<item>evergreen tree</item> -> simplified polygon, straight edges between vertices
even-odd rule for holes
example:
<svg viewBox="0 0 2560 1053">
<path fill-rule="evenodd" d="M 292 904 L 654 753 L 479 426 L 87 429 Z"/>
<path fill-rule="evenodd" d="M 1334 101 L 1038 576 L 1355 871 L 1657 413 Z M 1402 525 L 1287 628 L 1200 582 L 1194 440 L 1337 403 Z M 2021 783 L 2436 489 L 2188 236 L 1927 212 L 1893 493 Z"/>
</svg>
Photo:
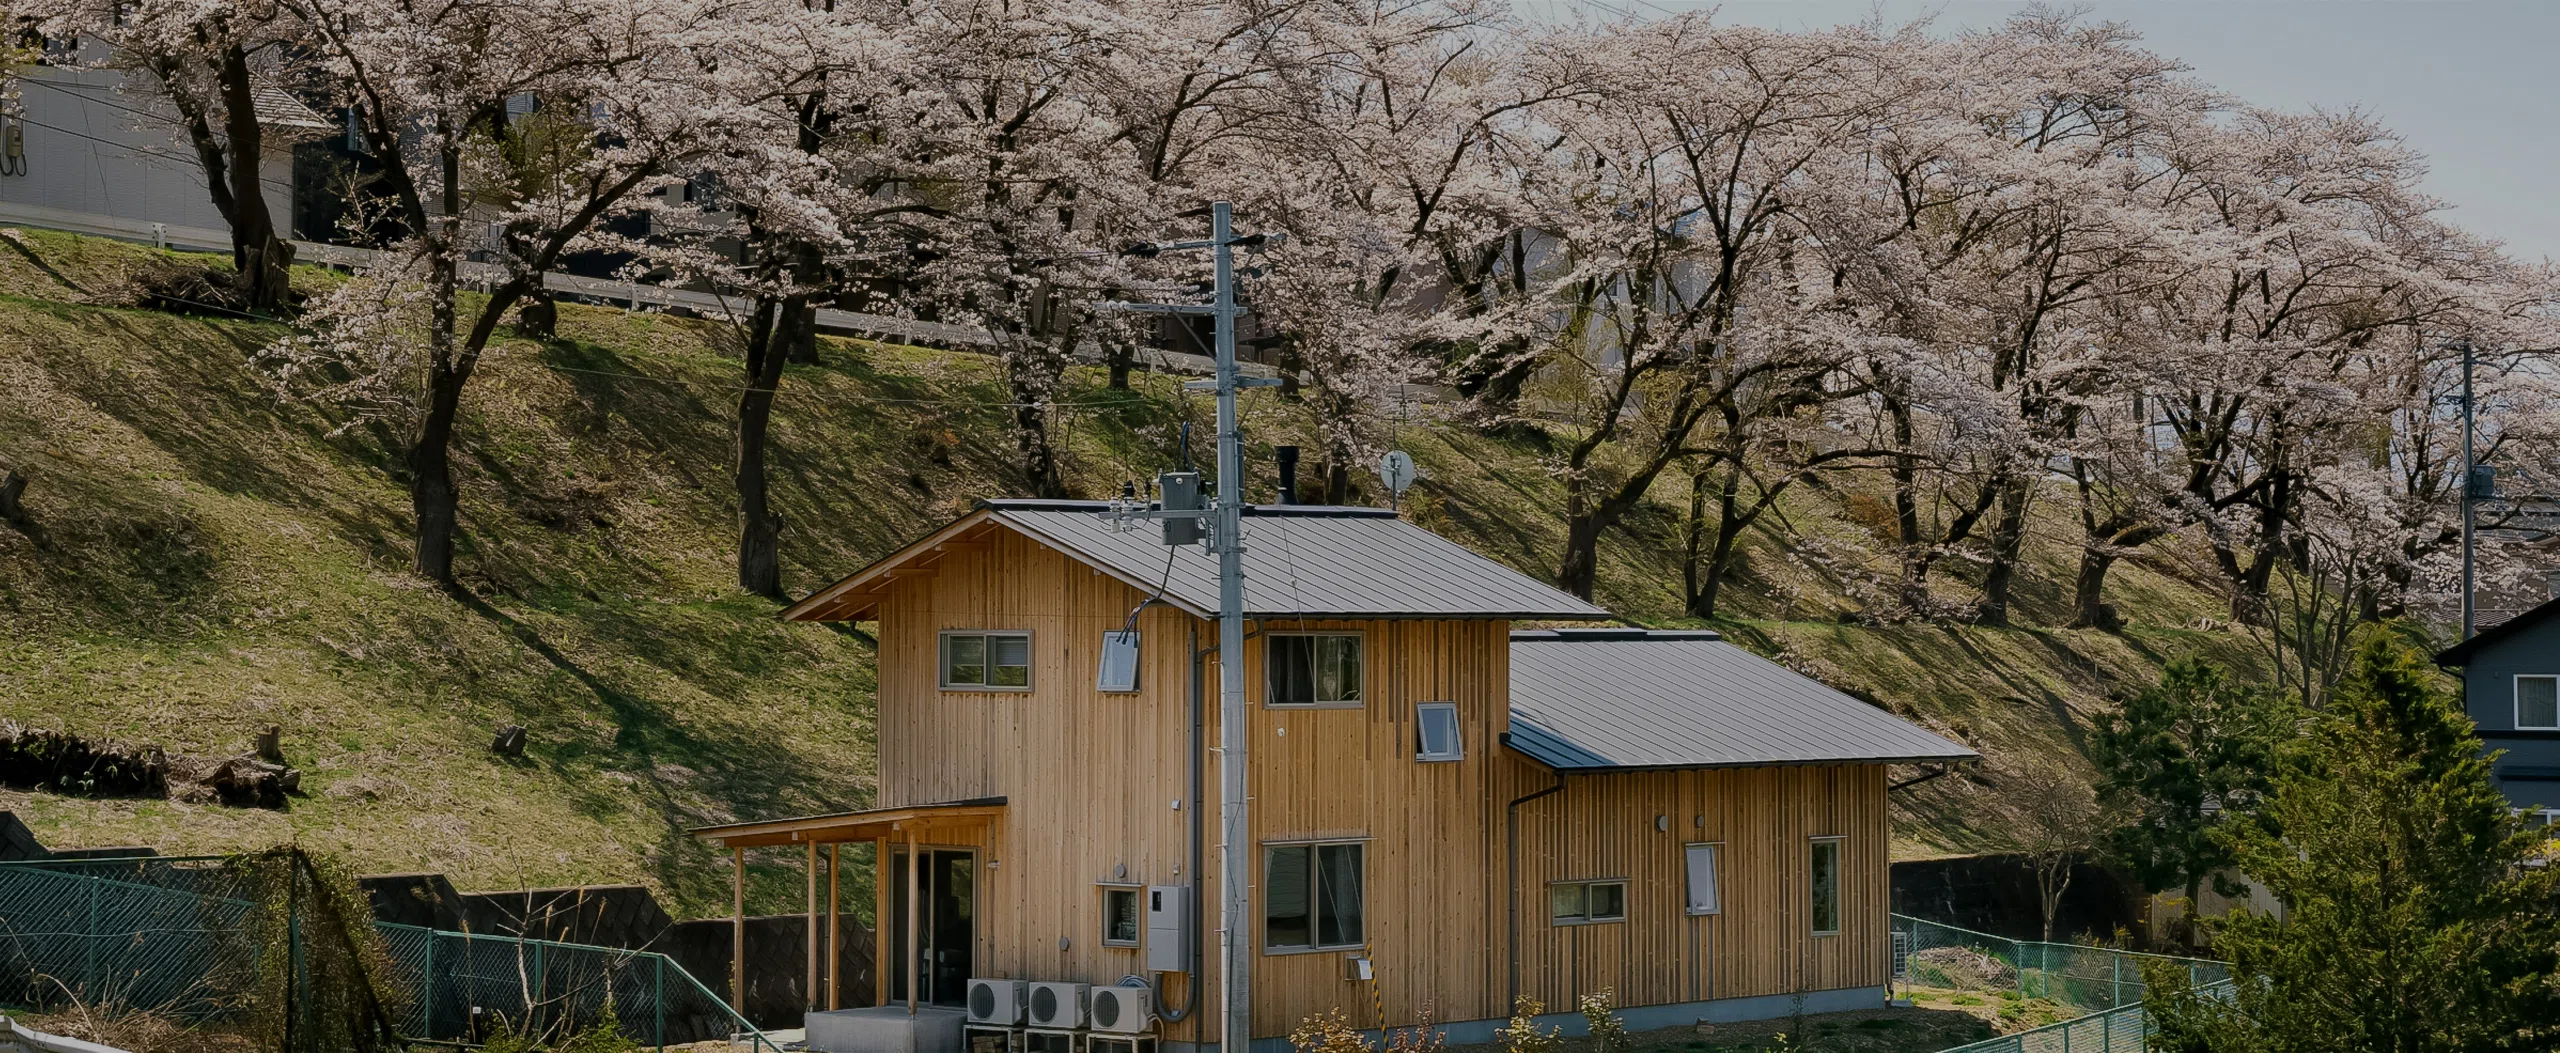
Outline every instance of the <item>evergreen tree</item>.
<svg viewBox="0 0 2560 1053">
<path fill-rule="evenodd" d="M 2213 834 L 2241 870 L 2264 884 L 2281 905 L 2282 914 L 2241 911 L 2213 925 L 2214 947 L 2228 958 L 2236 984 L 2227 1003 L 2184 990 L 2183 976 L 2158 976 L 2151 1009 L 2163 1030 L 2153 1049 L 2200 1053 L 2314 1053 L 2551 1050 L 2560 1045 L 2560 875 L 2540 862 L 2541 842 L 2511 815 L 2467 717 L 2410 650 L 2377 632 L 2361 645 L 2330 706 L 2282 753 L 2265 802 Z"/>
<path fill-rule="evenodd" d="M 2263 793 L 2275 746 L 2290 732 L 2292 710 L 2269 693 L 2232 681 L 2221 667 L 2189 658 L 2170 662 L 2158 684 L 2137 693 L 2101 721 L 2091 741 L 2091 755 L 2099 770 L 2098 799 L 2121 823 L 2102 834 L 2105 853 L 2147 889 L 2184 889 L 2190 920 L 2201 883 L 2231 864 L 2229 853 L 2211 834 L 2224 815 L 2246 807 Z"/>
</svg>

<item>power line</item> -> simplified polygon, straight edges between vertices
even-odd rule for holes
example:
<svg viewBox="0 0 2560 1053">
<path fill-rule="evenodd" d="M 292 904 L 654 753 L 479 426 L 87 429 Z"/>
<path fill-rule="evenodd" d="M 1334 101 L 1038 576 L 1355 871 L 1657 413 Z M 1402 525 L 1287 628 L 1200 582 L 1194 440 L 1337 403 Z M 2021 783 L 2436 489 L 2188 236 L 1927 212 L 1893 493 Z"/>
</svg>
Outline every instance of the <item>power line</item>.
<svg viewBox="0 0 2560 1053">
<path fill-rule="evenodd" d="M 200 173 L 202 165 L 198 160 L 136 144 L 116 141 L 34 120 L 21 113 L 12 117 L 21 123 L 90 141 L 102 145 L 167 160 Z M 155 120 L 168 121 L 167 117 L 120 105 L 70 90 L 44 81 L 28 79 L 22 82 L 44 86 L 83 100 Z M 275 180 L 262 175 L 259 180 L 262 184 L 291 193 L 295 188 L 290 182 Z"/>
</svg>

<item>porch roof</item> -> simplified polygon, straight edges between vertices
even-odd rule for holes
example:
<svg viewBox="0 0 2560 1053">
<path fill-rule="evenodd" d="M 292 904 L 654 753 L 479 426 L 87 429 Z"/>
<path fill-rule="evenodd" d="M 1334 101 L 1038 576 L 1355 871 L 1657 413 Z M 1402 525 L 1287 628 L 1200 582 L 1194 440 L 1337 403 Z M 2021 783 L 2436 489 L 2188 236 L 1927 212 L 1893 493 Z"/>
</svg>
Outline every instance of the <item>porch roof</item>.
<svg viewBox="0 0 2560 1053">
<path fill-rule="evenodd" d="M 1007 799 L 1000 796 L 914 806 L 834 813 L 695 828 L 689 831 L 694 836 L 720 844 L 725 849 L 871 841 L 896 834 L 899 839 L 922 839 L 929 834 L 980 832 L 1004 812 Z"/>
</svg>

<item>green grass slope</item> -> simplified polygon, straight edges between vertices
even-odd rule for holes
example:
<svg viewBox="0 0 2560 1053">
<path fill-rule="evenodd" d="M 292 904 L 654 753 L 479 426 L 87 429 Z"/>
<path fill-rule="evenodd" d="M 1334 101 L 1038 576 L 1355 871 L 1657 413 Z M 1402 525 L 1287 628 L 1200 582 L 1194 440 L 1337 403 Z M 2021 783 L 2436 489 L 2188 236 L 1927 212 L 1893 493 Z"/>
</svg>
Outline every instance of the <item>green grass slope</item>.
<svg viewBox="0 0 2560 1053">
<path fill-rule="evenodd" d="M 307 794 L 279 813 L 188 803 L 0 793 L 48 844 L 217 852 L 295 839 L 375 871 L 445 870 L 466 888 L 642 881 L 692 913 L 725 908 L 725 867 L 683 831 L 706 822 L 866 806 L 872 797 L 872 650 L 861 632 L 776 622 L 775 605 L 732 588 L 729 468 L 736 367 L 720 325 L 592 308 L 564 309 L 561 341 L 499 345 L 468 392 L 461 448 L 464 592 L 430 588 L 405 573 L 407 501 L 387 424 L 278 399 L 245 363 L 281 326 L 142 310 L 135 273 L 174 264 L 167 254 L 110 242 L 22 231 L 0 245 L 0 464 L 31 476 L 29 533 L 0 527 L 0 717 L 201 754 L 242 753 L 258 727 L 279 723 Z M 1809 491 L 1786 510 L 1801 545 L 1754 535 L 1723 627 L 1740 640 L 1976 745 L 1995 758 L 1979 777 L 1941 779 L 1900 798 L 1902 854 L 1998 849 L 2000 773 L 2040 756 L 2070 762 L 2107 691 L 2145 679 L 2165 657 L 2200 650 L 2246 660 L 2246 640 L 2187 628 L 2218 606 L 2174 547 L 2121 567 L 2115 597 L 2137 620 L 2127 633 L 1840 623 L 1877 572 L 1855 491 Z M 829 340 L 819 365 L 792 367 L 777 409 L 775 472 L 789 589 L 805 593 L 985 497 L 1019 493 L 1000 378 L 989 359 Z M 1393 437 L 1423 465 L 1410 515 L 1512 566 L 1545 577 L 1562 538 L 1559 487 L 1534 443 L 1427 420 L 1398 423 Z M 1123 393 L 1079 372 L 1064 395 L 1060 439 L 1074 484 L 1094 495 L 1162 467 L 1181 419 L 1206 436 L 1210 407 L 1156 376 Z M 1677 623 L 1677 493 L 1607 539 L 1600 600 L 1634 619 Z M 2021 586 L 2025 624 L 2060 621 L 2071 553 L 2040 546 Z M 1267 391 L 1253 395 L 1245 418 L 1258 445 L 1312 437 L 1303 413 Z M 797 882 L 778 860 L 759 874 L 759 903 L 792 910 Z M 493 757 L 487 740 L 506 723 L 531 729 L 523 759 Z"/>
</svg>

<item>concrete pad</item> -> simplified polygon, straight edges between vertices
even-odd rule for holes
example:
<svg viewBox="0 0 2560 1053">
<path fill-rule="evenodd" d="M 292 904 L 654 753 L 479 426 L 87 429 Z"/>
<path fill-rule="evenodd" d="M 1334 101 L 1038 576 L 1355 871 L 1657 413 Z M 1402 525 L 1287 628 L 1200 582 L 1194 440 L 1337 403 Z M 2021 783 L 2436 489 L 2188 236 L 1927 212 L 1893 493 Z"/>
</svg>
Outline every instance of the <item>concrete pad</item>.
<svg viewBox="0 0 2560 1053">
<path fill-rule="evenodd" d="M 956 1008 L 919 1006 L 911 1017 L 903 1005 L 806 1013 L 804 1020 L 807 1048 L 820 1053 L 964 1053 L 963 1032 L 966 1021 L 966 1012 Z"/>
</svg>

